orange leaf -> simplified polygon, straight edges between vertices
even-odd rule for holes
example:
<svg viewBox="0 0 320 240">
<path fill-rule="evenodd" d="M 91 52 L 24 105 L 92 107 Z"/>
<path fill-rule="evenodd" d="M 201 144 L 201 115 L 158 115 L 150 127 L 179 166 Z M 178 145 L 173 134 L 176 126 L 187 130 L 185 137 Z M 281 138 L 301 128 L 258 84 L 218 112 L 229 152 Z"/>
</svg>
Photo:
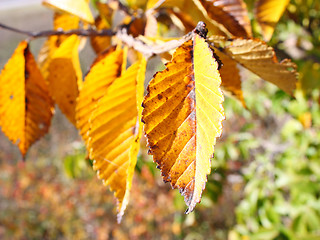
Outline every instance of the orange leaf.
<svg viewBox="0 0 320 240">
<path fill-rule="evenodd" d="M 255 17 L 257 20 L 262 29 L 262 33 L 264 38 L 264 40 L 269 41 L 273 35 L 274 29 L 281 16 L 282 16 L 290 0 L 258 0 L 255 5 Z"/>
<path fill-rule="evenodd" d="M 239 70 L 237 66 L 237 62 L 235 61 L 227 55 L 221 52 L 217 51 L 216 53 L 223 64 L 223 65 L 219 71 L 221 76 L 222 81 L 221 85 L 228 91 L 229 91 L 241 102 L 244 107 L 246 107 L 245 100 L 244 102 L 243 94 L 241 86 L 242 85 Z"/>
<path fill-rule="evenodd" d="M 249 20 L 247 8 L 245 2 L 242 0 L 199 0 L 210 18 L 221 24 L 231 33 L 236 36 L 243 37 L 248 37 L 252 35 L 251 26 L 250 20 Z"/>
<path fill-rule="evenodd" d="M 76 98 L 78 97 L 79 89 L 82 84 L 82 74 L 80 66 L 78 52 L 78 48 L 80 40 L 76 35 L 72 35 L 65 40 L 54 53 L 51 60 L 48 68 L 49 74 L 47 79 L 49 84 L 49 90 L 51 95 L 53 99 L 58 105 L 61 110 L 74 125 L 76 123 L 75 118 L 75 114 Z"/>
<path fill-rule="evenodd" d="M 88 23 L 92 24 L 94 23 L 94 19 L 90 10 L 89 5 L 86 0 L 75 0 L 77 1 L 71 0 L 43 0 L 42 4 L 43 3 L 46 7 L 47 6 L 56 10 L 62 11 L 69 14 L 79 17 L 82 20 Z"/>
<path fill-rule="evenodd" d="M 21 153 L 24 157 L 27 151 L 32 144 L 48 132 L 48 130 L 53 112 L 52 101 L 49 96 L 48 92 L 48 88 L 38 68 L 33 56 L 30 52 L 26 41 L 22 41 L 17 48 L 14 53 L 5 66 L 0 76 L 0 124 L 2 130 L 11 141 L 19 147 Z"/>
<path fill-rule="evenodd" d="M 98 103 L 90 118 L 89 144 L 90 154 L 90 158 L 94 159 L 93 164 L 94 169 L 97 170 L 98 177 L 102 179 L 104 184 L 109 186 L 114 193 L 118 201 L 118 221 L 120 222 L 129 199 L 129 192 L 131 188 L 133 175 L 139 149 L 139 142 L 142 132 L 142 124 L 140 123 L 141 111 L 141 104 L 143 96 L 146 61 L 143 57 L 141 60 L 131 66 L 118 78 L 112 83 Z"/>
<path fill-rule="evenodd" d="M 111 42 L 111 37 L 107 36 L 101 37 L 97 36 L 94 36 L 90 37 L 90 42 L 92 47 L 97 54 L 101 52 L 109 47 Z M 109 27 L 103 19 L 99 16 L 95 19 L 95 25 L 98 30 L 104 29 Z"/>
<path fill-rule="evenodd" d="M 105 95 L 106 92 L 111 83 L 118 77 L 120 76 L 121 70 L 122 59 L 123 51 L 120 49 L 115 51 L 115 47 L 111 47 L 106 53 L 99 55 L 97 60 L 93 64 L 90 69 L 89 73 L 86 75 L 84 83 L 77 100 L 76 112 L 77 128 L 80 129 L 80 133 L 84 141 L 87 143 L 88 139 L 89 124 L 89 120 L 93 111 L 96 107 L 98 100 Z"/>
<path fill-rule="evenodd" d="M 218 49 L 249 70 L 261 77 L 261 78 L 274 84 L 287 93 L 293 96 L 293 92 L 296 87 L 297 77 L 296 64 L 292 62 L 288 59 L 278 62 L 274 51 L 272 47 L 270 47 L 264 42 L 258 39 L 242 39 L 240 38 L 230 39 L 221 38 L 217 40 L 213 39 L 216 48 L 219 44 L 221 47 L 216 49 Z"/>
<path fill-rule="evenodd" d="M 220 89 L 221 78 L 217 69 L 218 65 L 212 55 L 212 52 L 203 38 L 198 35 L 194 35 L 193 40 L 188 41 L 178 48 L 174 54 L 171 62 L 166 65 L 166 69 L 162 72 L 158 72 L 150 82 L 148 88 L 148 93 L 143 102 L 143 122 L 145 122 L 145 130 L 148 141 L 150 152 L 161 171 L 164 181 L 169 181 L 173 188 L 178 188 L 184 197 L 188 208 L 187 213 L 191 212 L 199 201 L 206 182 L 206 175 L 210 173 L 210 159 L 214 151 L 214 146 L 216 142 L 216 138 L 220 136 L 222 129 L 221 123 L 224 118 L 224 114 L 222 106 L 222 102 L 224 98 Z"/>
</svg>

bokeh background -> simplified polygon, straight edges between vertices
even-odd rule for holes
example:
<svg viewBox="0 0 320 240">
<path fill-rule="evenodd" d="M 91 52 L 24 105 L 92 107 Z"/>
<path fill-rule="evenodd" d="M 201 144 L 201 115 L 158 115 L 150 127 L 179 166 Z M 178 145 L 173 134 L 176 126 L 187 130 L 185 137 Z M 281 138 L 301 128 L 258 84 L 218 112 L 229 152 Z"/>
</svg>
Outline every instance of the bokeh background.
<svg viewBox="0 0 320 240">
<path fill-rule="evenodd" d="M 130 202 L 121 224 L 116 224 L 115 199 L 96 177 L 88 161 L 84 160 L 86 155 L 83 144 L 77 131 L 57 109 L 49 133 L 29 150 L 26 161 L 23 162 L 17 149 L 0 131 L 0 239 L 197 239 L 261 240 L 274 239 L 294 239 L 305 240 L 320 239 L 320 78 L 320 2 L 316 0 L 292 0 L 287 10 L 281 19 L 269 44 L 274 47 L 280 60 L 287 57 L 297 63 L 300 74 L 298 88 L 293 99 L 276 87 L 243 70 L 243 88 L 247 109 L 243 108 L 237 100 L 227 95 L 225 103 L 226 119 L 223 123 L 224 131 L 215 149 L 215 157 L 212 162 L 212 172 L 208 180 L 201 202 L 191 214 L 184 215 L 186 207 L 182 198 L 177 190 L 171 190 L 169 185 L 162 182 L 159 171 L 146 153 L 145 140 L 143 139 L 133 184 Z M 51 29 L 52 21 L 52 12 L 41 5 L 39 0 L 0 0 L 0 22 L 20 29 L 37 31 Z M 2 68 L 24 36 L 0 29 L 0 67 Z M 88 45 L 80 55 L 83 71 L 86 72 L 94 57 L 93 50 Z M 31 42 L 31 50 L 36 55 L 45 39 L 40 39 Z M 258 25 L 253 21 L 254 33 L 259 36 Z M 254 4 L 253 0 L 247 2 L 250 10 Z M 155 68 L 156 60 L 150 68 Z"/>
</svg>

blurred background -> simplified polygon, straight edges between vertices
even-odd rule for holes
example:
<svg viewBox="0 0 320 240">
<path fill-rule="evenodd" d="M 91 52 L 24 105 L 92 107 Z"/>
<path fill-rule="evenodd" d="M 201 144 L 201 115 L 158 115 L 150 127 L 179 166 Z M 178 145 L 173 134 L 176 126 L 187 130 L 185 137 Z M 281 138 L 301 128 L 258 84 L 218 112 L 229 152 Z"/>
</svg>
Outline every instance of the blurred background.
<svg viewBox="0 0 320 240">
<path fill-rule="evenodd" d="M 233 97 L 227 97 L 224 104 L 226 119 L 223 123 L 224 131 L 215 148 L 215 157 L 212 162 L 212 172 L 208 180 L 201 202 L 191 214 L 185 215 L 186 206 L 178 190 L 171 190 L 170 186 L 162 181 L 159 170 L 155 168 L 152 158 L 146 154 L 145 139 L 143 139 L 134 179 L 130 202 L 120 225 L 116 223 L 115 200 L 111 194 L 96 177 L 89 163 L 85 159 L 85 149 L 77 131 L 57 109 L 49 133 L 30 149 L 25 163 L 16 149 L 0 131 L 0 239 L 194 239 L 241 240 L 294 239 L 305 240 L 320 239 L 320 35 L 320 2 L 316 0 L 292 0 L 287 10 L 281 19 L 269 44 L 275 48 L 279 58 L 290 58 L 297 64 L 300 73 L 298 88 L 293 99 L 276 87 L 243 70 L 243 89 L 247 110 Z M 36 31 L 51 29 L 53 12 L 40 5 L 41 0 L 0 0 L 0 22 L 20 29 Z M 12 54 L 18 43 L 26 37 L 0 28 L 0 65 L 1 69 Z M 94 57 L 93 50 L 88 45 L 79 55 L 83 70 L 85 73 Z M 36 56 L 45 39 L 38 39 L 31 42 L 31 50 Z M 258 36 L 257 25 L 253 22 L 254 33 Z M 250 10 L 255 1 L 246 1 Z"/>
</svg>

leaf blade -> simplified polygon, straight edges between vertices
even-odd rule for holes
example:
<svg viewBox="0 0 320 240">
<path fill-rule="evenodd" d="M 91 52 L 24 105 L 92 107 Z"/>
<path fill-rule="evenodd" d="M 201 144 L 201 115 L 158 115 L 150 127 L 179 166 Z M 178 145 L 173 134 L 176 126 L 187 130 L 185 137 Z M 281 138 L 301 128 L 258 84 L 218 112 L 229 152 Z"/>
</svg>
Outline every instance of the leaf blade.
<svg viewBox="0 0 320 240">
<path fill-rule="evenodd" d="M 111 84 L 106 93 L 99 101 L 96 108 L 92 114 L 90 121 L 89 139 L 88 143 L 90 151 L 90 158 L 94 160 L 93 167 L 97 172 L 98 177 L 103 180 L 104 184 L 109 186 L 111 191 L 113 191 L 118 201 L 118 221 L 121 221 L 122 216 L 129 200 L 129 193 L 131 188 L 133 175 L 139 149 L 139 142 L 142 132 L 142 124 L 139 124 L 139 118 L 141 110 L 137 105 L 143 96 L 143 84 L 146 66 L 146 62 L 144 59 L 132 65 L 119 77 Z"/>
<path fill-rule="evenodd" d="M 0 89 L 0 125 L 4 133 L 12 142 L 18 146 L 23 157 L 25 156 L 30 146 L 48 132 L 53 112 L 52 100 L 50 98 L 48 92 L 48 88 L 40 72 L 32 54 L 30 53 L 27 41 L 22 41 L 18 46 L 14 53 L 7 63 L 0 76 L 0 82 L 2 87 Z"/>
<path fill-rule="evenodd" d="M 144 111 L 143 109 L 142 119 L 145 124 L 145 130 L 149 146 L 149 150 L 161 171 L 162 176 L 164 181 L 169 182 L 173 188 L 178 188 L 183 196 L 188 207 L 187 213 L 191 212 L 199 201 L 206 182 L 206 175 L 210 173 L 210 157 L 213 152 L 213 147 L 215 140 L 221 133 L 221 123 L 224 118 L 223 108 L 221 104 L 223 100 L 223 95 L 219 88 L 221 82 L 218 70 L 217 62 L 212 58 L 212 53 L 204 39 L 196 34 L 193 39 L 185 43 L 177 49 L 173 56 L 172 61 L 167 64 L 165 70 L 156 74 L 149 84 L 148 89 L 148 93 L 143 102 Z M 213 135 L 209 136 L 203 129 L 204 125 L 208 126 L 209 132 Z M 211 110 L 219 114 L 216 116 L 208 114 Z M 214 93 L 213 98 L 206 93 Z M 209 97 L 210 102 L 202 97 Z M 202 71 L 211 73 L 205 75 Z M 208 148 L 201 148 L 204 146 Z"/>
</svg>

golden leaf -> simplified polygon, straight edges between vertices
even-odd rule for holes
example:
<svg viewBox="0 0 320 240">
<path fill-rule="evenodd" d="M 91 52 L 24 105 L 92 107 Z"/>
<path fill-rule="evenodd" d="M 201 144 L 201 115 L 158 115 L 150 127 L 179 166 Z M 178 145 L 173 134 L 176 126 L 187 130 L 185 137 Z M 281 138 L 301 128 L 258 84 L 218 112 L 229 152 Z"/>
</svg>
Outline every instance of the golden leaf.
<svg viewBox="0 0 320 240">
<path fill-rule="evenodd" d="M 32 54 L 30 53 L 27 41 L 22 41 L 18 46 L 14 53 L 5 66 L 0 76 L 0 124 L 2 130 L 11 141 L 19 147 L 21 153 L 24 157 L 30 146 L 48 132 L 48 130 L 53 112 L 52 101 L 49 96 L 48 92 L 48 88 L 40 72 Z"/>
<path fill-rule="evenodd" d="M 274 84 L 287 93 L 293 96 L 293 92 L 296 87 L 297 79 L 297 68 L 296 64 L 292 62 L 288 59 L 278 62 L 274 51 L 272 47 L 270 47 L 264 42 L 258 39 L 242 39 L 240 38 L 230 39 L 221 38 L 217 40 L 212 39 L 216 47 L 221 46 L 221 48 L 216 48 L 218 49 L 249 70 L 261 77 L 261 78 Z"/>
<path fill-rule="evenodd" d="M 218 65 L 212 55 L 212 53 L 204 39 L 198 35 L 194 35 L 193 40 L 188 41 L 178 48 L 174 54 L 171 62 L 166 65 L 166 69 L 162 72 L 158 72 L 150 82 L 148 88 L 148 93 L 143 102 L 144 107 L 142 121 L 145 122 L 145 130 L 148 141 L 150 152 L 161 171 L 164 181 L 169 181 L 173 188 L 178 188 L 183 196 L 188 207 L 187 213 L 191 212 L 199 201 L 207 179 L 206 175 L 210 173 L 210 159 L 214 151 L 214 146 L 216 142 L 216 138 L 220 136 L 222 129 L 221 123 L 224 118 L 224 114 L 222 103 L 224 98 L 220 89 L 221 80 L 218 70 Z"/>
<path fill-rule="evenodd" d="M 50 36 L 45 42 L 40 50 L 39 54 L 38 55 L 38 62 L 40 66 L 40 69 L 45 79 L 47 79 L 48 73 L 49 75 L 48 69 L 51 59 L 52 56 L 55 51 L 60 45 L 68 36 L 64 35 L 60 35 L 62 36 Z M 79 18 L 75 16 L 64 13 L 55 12 L 54 16 L 53 23 L 54 30 L 58 30 L 61 29 L 65 31 L 66 31 L 79 28 Z"/>
<path fill-rule="evenodd" d="M 76 112 L 77 127 L 80 131 L 80 134 L 85 142 L 86 144 L 88 140 L 89 120 L 93 111 L 96 107 L 98 100 L 105 95 L 106 92 L 111 83 L 121 74 L 121 65 L 123 61 L 122 54 L 123 56 L 123 52 L 121 49 L 117 50 L 112 46 L 108 51 L 98 56 L 98 59 L 94 62 L 85 78 L 82 88 L 77 99 Z"/>
<path fill-rule="evenodd" d="M 82 74 L 79 61 L 78 48 L 80 40 L 76 35 L 72 35 L 64 41 L 54 53 L 51 60 L 48 68 L 49 74 L 47 79 L 49 86 L 49 90 L 52 97 L 55 102 L 70 121 L 71 123 L 75 124 L 75 113 L 76 99 L 82 84 Z"/>
<path fill-rule="evenodd" d="M 131 188 L 132 179 L 139 149 L 139 142 L 142 131 L 142 126 L 140 119 L 142 110 L 140 106 L 143 98 L 145 70 L 146 66 L 146 61 L 143 57 L 141 60 L 134 64 L 110 85 L 105 94 L 99 101 L 94 111 L 91 116 L 90 123 L 89 140 L 90 158 L 94 159 L 93 164 L 94 170 L 97 170 L 98 177 L 103 180 L 104 184 L 109 186 L 114 193 L 118 201 L 118 221 L 120 221 L 129 199 L 129 192 Z"/>
<path fill-rule="evenodd" d="M 209 17 L 219 23 L 223 24 L 226 29 L 235 36 L 244 37 L 249 37 L 252 35 L 251 26 L 250 20 L 249 20 L 247 8 L 245 2 L 242 0 L 199 0 L 206 11 Z"/>
<path fill-rule="evenodd" d="M 269 41 L 273 35 L 274 29 L 277 23 L 284 12 L 290 0 L 258 0 L 255 5 L 255 17 L 261 27 L 263 36 L 265 41 Z"/>
<path fill-rule="evenodd" d="M 58 10 L 78 17 L 82 20 L 88 23 L 92 24 L 94 23 L 94 19 L 90 10 L 89 5 L 86 0 L 75 0 L 77 1 L 71 0 L 43 0 L 43 5 L 47 6 L 56 10 Z"/>
</svg>

